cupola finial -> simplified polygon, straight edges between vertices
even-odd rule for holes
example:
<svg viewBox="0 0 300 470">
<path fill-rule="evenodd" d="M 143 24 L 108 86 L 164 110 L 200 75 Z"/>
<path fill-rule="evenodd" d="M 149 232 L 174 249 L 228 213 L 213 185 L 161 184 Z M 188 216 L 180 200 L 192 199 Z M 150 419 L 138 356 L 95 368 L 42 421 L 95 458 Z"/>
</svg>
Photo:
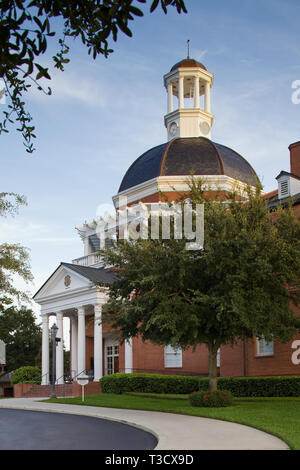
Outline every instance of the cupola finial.
<svg viewBox="0 0 300 470">
<path fill-rule="evenodd" d="M 188 54 L 187 55 L 187 59 L 190 59 L 190 40 L 187 40 L 187 48 Z"/>
</svg>

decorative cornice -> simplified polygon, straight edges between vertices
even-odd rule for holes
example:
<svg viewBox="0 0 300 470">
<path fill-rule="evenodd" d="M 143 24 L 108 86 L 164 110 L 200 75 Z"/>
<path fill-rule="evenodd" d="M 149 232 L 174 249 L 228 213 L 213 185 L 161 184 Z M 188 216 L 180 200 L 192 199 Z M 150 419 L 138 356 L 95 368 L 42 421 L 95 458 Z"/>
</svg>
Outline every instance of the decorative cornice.
<svg viewBox="0 0 300 470">
<path fill-rule="evenodd" d="M 112 198 L 115 206 L 117 209 L 119 206 L 118 201 L 119 197 L 126 197 L 128 204 L 141 200 L 144 198 L 160 192 L 181 192 L 188 191 L 189 187 L 187 181 L 188 177 L 186 174 L 181 176 L 161 176 L 144 182 L 121 192 Z M 204 180 L 204 185 L 211 190 L 216 191 L 220 190 L 223 191 L 232 191 L 234 187 L 237 187 L 243 194 L 247 188 L 247 184 L 236 180 L 233 178 L 226 175 L 195 175 L 195 178 L 200 178 Z"/>
</svg>

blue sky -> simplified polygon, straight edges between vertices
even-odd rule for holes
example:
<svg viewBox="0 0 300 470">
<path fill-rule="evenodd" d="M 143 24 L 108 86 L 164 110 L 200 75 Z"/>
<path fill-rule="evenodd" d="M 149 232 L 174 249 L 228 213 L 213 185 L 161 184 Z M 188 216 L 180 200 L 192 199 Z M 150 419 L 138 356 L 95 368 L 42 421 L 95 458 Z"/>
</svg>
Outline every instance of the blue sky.
<svg viewBox="0 0 300 470">
<path fill-rule="evenodd" d="M 14 191 L 27 196 L 28 204 L 15 218 L 2 219 L 0 225 L 0 241 L 19 242 L 30 249 L 32 270 L 35 280 L 28 288 L 32 294 L 36 291 L 62 261 L 68 262 L 83 255 L 82 243 L 74 227 L 95 217 L 98 205 L 111 202 L 129 165 L 146 150 L 167 140 L 163 117 L 166 112 L 167 100 L 162 78 L 174 64 L 186 56 L 186 40 L 190 39 L 192 57 L 203 62 L 207 69 L 214 74 L 214 85 L 212 91 L 212 111 L 215 117 L 211 140 L 231 147 L 243 155 L 253 166 L 268 192 L 276 188 L 275 178 L 281 170 L 289 170 L 289 144 L 300 140 L 300 105 L 292 104 L 292 82 L 300 79 L 300 3 L 296 0 L 212 0 L 208 2 L 200 0 L 186 0 L 188 15 L 178 14 L 170 9 L 167 16 L 158 10 L 151 15 L 147 12 L 142 19 L 138 18 L 132 23 L 133 39 L 120 34 L 117 44 L 113 44 L 115 51 L 109 58 L 99 57 L 94 61 L 79 41 L 71 42 L 71 60 L 63 74 L 50 68 L 52 96 L 48 97 L 35 90 L 27 95 L 27 103 L 36 124 L 36 151 L 31 155 L 26 153 L 19 133 L 13 130 L 7 135 L 0 136 L 1 162 L 1 191 Z M 50 62 L 56 46 L 52 44 L 43 65 Z"/>
</svg>

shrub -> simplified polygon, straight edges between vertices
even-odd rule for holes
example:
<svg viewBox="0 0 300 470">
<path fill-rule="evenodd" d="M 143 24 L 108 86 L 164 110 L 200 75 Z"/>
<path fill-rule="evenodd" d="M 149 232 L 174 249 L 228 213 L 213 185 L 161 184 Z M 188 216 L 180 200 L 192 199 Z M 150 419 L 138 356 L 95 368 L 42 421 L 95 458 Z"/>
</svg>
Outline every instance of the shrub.
<svg viewBox="0 0 300 470">
<path fill-rule="evenodd" d="M 202 391 L 198 391 L 194 392 L 189 395 L 189 401 L 192 406 L 203 407 L 222 407 L 229 406 L 233 404 L 233 399 L 232 394 L 228 391 L 222 390 L 218 390 L 214 392 Z"/>
<path fill-rule="evenodd" d="M 138 373 L 134 374 L 114 374 L 105 376 L 100 379 L 100 384 L 102 392 L 120 394 L 126 392 L 159 393 L 168 394 L 188 394 L 198 389 L 198 384 L 199 378 L 195 377 L 163 375 Z"/>
<path fill-rule="evenodd" d="M 107 375 L 100 379 L 101 390 L 105 393 L 109 393 L 120 394 L 126 392 L 156 393 L 163 394 L 189 394 L 197 390 L 205 391 L 209 391 L 209 379 L 196 377 L 136 373 L 134 374 L 123 374 L 119 374 Z M 276 376 L 272 377 L 218 377 L 218 390 L 228 390 L 235 397 L 277 397 L 300 396 L 300 376 Z"/>
<path fill-rule="evenodd" d="M 14 371 L 12 379 L 12 384 L 40 384 L 41 382 L 41 371 L 38 367 L 32 366 L 24 366 Z"/>
<path fill-rule="evenodd" d="M 300 396 L 300 376 L 274 376 L 270 377 L 222 377 L 218 378 L 218 390 L 227 390 L 231 392 L 234 397 L 277 397 Z M 208 378 L 199 378 L 199 390 L 208 390 Z"/>
</svg>

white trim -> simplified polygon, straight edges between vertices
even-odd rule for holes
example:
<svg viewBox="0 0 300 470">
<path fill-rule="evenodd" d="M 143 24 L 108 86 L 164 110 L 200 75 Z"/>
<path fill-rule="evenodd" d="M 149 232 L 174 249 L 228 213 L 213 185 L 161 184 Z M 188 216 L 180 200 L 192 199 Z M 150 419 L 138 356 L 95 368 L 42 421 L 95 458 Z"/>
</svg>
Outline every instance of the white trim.
<svg viewBox="0 0 300 470">
<path fill-rule="evenodd" d="M 104 304 L 107 299 L 107 294 L 108 288 L 100 288 L 91 281 L 75 272 L 71 269 L 62 265 L 46 282 L 34 299 L 36 303 L 41 306 L 41 315 L 48 314 L 54 314 L 59 311 L 65 311 L 80 307 L 86 305 Z M 51 287 L 57 278 L 64 270 L 69 273 L 83 281 L 84 285 L 75 289 L 70 288 L 62 292 L 57 292 L 46 296 L 42 294 Z M 66 311 L 63 315 L 67 315 Z"/>
<path fill-rule="evenodd" d="M 125 368 L 124 372 L 127 373 L 132 373 L 133 369 L 133 357 L 132 342 L 132 338 L 131 338 L 125 341 Z"/>
<path fill-rule="evenodd" d="M 104 344 L 105 360 L 104 367 L 105 365 L 105 375 L 108 375 L 108 357 L 112 357 L 112 366 L 110 369 L 111 373 L 115 373 L 114 368 L 114 363 L 113 358 L 115 357 L 119 357 L 120 350 L 119 345 L 119 343 L 117 339 L 113 334 L 112 336 L 106 337 L 105 340 Z M 112 354 L 107 355 L 107 349 L 108 347 L 112 347 Z M 115 354 L 115 347 L 118 347 L 118 354 Z"/>
<path fill-rule="evenodd" d="M 60 276 L 63 271 L 67 271 L 65 272 L 70 275 L 74 278 L 79 280 L 83 282 L 84 284 L 89 285 L 94 284 L 84 276 L 64 265 L 60 265 L 58 269 L 52 274 L 34 297 L 34 300 L 39 304 L 38 300 L 49 297 L 42 294 L 47 290 L 51 288 L 56 281 Z M 64 290 L 60 295 L 64 295 L 65 291 L 66 290 L 70 292 L 73 292 L 79 289 L 72 289 L 72 287 L 68 287 L 70 288 Z M 49 298 L 52 295 L 50 294 Z"/>
<path fill-rule="evenodd" d="M 159 193 L 159 191 L 176 191 L 180 192 L 189 190 L 189 186 L 187 182 L 189 175 L 179 175 L 177 176 L 160 176 L 139 184 L 126 190 L 120 192 L 112 198 L 116 208 L 119 208 L 118 198 L 126 196 L 128 204 L 137 201 L 154 194 Z M 204 182 L 204 186 L 209 186 L 210 189 L 214 191 L 220 190 L 227 191 L 231 191 L 236 185 L 241 192 L 246 194 L 247 184 L 239 181 L 226 175 L 195 175 L 195 178 L 202 178 Z"/>
</svg>

